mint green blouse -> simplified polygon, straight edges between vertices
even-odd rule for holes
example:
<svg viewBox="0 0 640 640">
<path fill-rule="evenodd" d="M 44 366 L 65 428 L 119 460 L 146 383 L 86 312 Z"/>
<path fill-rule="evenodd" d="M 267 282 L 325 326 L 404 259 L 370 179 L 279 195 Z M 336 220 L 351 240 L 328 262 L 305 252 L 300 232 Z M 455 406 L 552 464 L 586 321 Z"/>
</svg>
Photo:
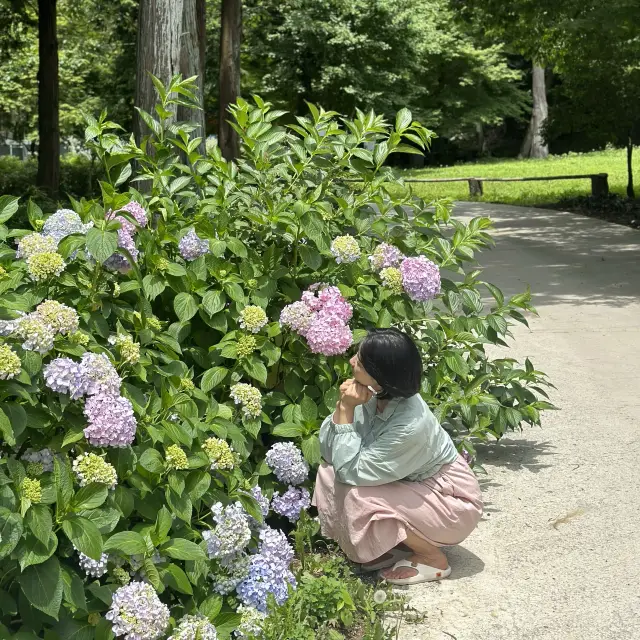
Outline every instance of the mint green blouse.
<svg viewBox="0 0 640 640">
<path fill-rule="evenodd" d="M 455 462 L 458 453 L 450 437 L 437 420 L 419 394 L 406 399 L 395 398 L 389 402 L 382 413 L 377 413 L 377 398 L 373 397 L 369 402 L 355 408 L 353 424 L 334 424 L 331 413 L 323 422 L 320 432 L 321 454 L 325 461 L 333 466 L 337 479 L 344 484 L 359 486 L 376 486 L 399 480 L 421 481 L 436 474 L 444 464 Z"/>
</svg>

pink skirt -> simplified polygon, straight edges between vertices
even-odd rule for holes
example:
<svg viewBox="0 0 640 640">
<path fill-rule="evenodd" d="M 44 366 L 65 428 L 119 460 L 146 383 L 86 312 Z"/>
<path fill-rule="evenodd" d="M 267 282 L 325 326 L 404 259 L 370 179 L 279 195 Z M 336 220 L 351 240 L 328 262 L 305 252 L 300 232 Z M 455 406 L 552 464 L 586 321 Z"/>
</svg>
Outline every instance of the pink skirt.
<svg viewBox="0 0 640 640">
<path fill-rule="evenodd" d="M 474 473 L 460 455 L 453 463 L 445 465 L 432 477 L 420 482 L 399 481 L 377 486 L 351 486 L 336 481 L 333 466 L 324 463 L 318 470 L 313 504 L 317 507 L 323 535 L 336 541 L 351 561 L 365 563 L 378 558 L 405 540 L 407 528 L 435 546 L 447 546 L 459 544 L 475 529 L 482 516 L 483 506 L 480 488 Z"/>
</svg>

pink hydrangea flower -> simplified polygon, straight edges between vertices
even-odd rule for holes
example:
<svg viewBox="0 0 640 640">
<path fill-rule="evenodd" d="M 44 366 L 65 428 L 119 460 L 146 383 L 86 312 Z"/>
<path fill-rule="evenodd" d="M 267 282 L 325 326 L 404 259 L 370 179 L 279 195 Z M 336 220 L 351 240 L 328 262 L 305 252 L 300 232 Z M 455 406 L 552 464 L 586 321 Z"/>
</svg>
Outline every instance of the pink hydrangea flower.
<svg viewBox="0 0 640 640">
<path fill-rule="evenodd" d="M 310 350 L 315 353 L 319 353 L 328 356 L 343 354 L 351 345 L 353 341 L 353 337 L 350 329 L 337 315 L 327 315 L 320 313 L 316 315 L 308 330 L 306 337 Z"/>
<path fill-rule="evenodd" d="M 310 325 L 313 318 L 313 312 L 309 306 L 302 301 L 297 301 L 285 307 L 281 312 L 280 321 L 281 325 L 288 327 L 304 337 Z"/>
<path fill-rule="evenodd" d="M 405 290 L 411 299 L 415 301 L 424 302 L 428 301 L 436 297 L 440 291 L 441 283 L 439 269 L 436 264 L 429 260 L 424 256 L 409 258 L 405 258 L 400 265 L 400 269 L 402 276 L 402 283 Z"/>
<path fill-rule="evenodd" d="M 330 286 L 321 290 L 318 294 L 318 299 L 321 305 L 319 310 L 321 314 L 330 315 L 334 315 L 339 318 L 345 323 L 349 321 L 353 315 L 353 311 L 352 307 L 342 295 L 338 287 Z"/>
</svg>

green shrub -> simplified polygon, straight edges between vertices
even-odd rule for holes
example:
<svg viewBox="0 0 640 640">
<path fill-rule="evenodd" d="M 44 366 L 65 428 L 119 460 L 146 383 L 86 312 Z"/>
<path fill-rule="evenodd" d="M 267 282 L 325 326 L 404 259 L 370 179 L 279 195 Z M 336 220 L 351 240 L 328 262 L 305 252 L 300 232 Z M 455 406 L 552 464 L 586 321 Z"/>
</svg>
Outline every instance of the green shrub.
<svg viewBox="0 0 640 640">
<path fill-rule="evenodd" d="M 58 202 L 54 202 L 36 187 L 37 160 L 34 158 L 23 161 L 11 156 L 0 156 L 0 195 L 7 194 L 20 194 L 23 200 L 31 197 L 44 211 L 53 212 L 59 204 L 69 205 L 69 196 L 75 199 L 86 198 L 93 198 L 99 194 L 99 186 L 98 182 L 103 176 L 102 167 L 83 155 L 66 154 L 60 157 L 60 198 Z M 12 226 L 23 226 L 27 225 L 26 211 L 19 211 L 12 220 Z"/>
<path fill-rule="evenodd" d="M 368 327 L 397 325 L 413 333 L 426 359 L 423 395 L 460 443 L 473 454 L 473 440 L 502 436 L 506 430 L 539 422 L 543 374 L 509 359 L 489 360 L 484 345 L 505 343 L 511 319 L 526 323 L 521 311 L 531 310 L 528 293 L 506 300 L 495 286 L 483 283 L 472 262 L 475 252 L 490 243 L 488 219 L 478 218 L 465 225 L 452 219 L 445 201 L 432 206 L 402 190 L 387 190 L 392 177 L 381 168 L 388 154 L 405 149 L 402 138 L 426 147 L 431 134 L 401 110 L 393 128 L 371 113 L 347 122 L 310 105 L 311 116 L 286 129 L 275 124 L 280 114 L 255 97 L 255 107 L 241 99 L 234 111 L 244 151 L 238 164 L 225 163 L 217 149 L 201 158 L 190 125 L 172 121 L 178 102 L 192 104 L 191 84 L 175 77 L 169 90 L 161 88 L 157 117 L 142 113 L 151 132 L 139 148 L 103 116 L 89 122 L 85 137 L 105 168 L 101 201 L 71 201 L 82 222 L 63 210 L 44 224 L 45 233 L 68 233 L 53 252 L 50 239 L 0 225 L 1 299 L 0 414 L 3 454 L 0 469 L 0 631 L 22 638 L 112 638 L 109 608 L 118 605 L 128 576 L 146 580 L 162 598 L 140 585 L 154 624 L 162 629 L 198 612 L 212 620 L 223 638 L 239 624 L 238 602 L 252 597 L 215 594 L 212 583 L 231 579 L 219 546 L 249 549 L 252 564 L 268 553 L 256 554 L 261 507 L 250 490 L 259 482 L 264 494 L 287 489 L 274 476 L 265 456 L 275 442 L 291 438 L 312 467 L 319 462 L 318 428 L 322 418 L 334 409 L 340 382 L 349 372 L 347 353 L 329 357 L 312 353 L 305 338 L 279 324 L 280 312 L 316 282 L 337 285 L 331 300 L 344 312 L 352 305 L 353 344 L 362 339 Z M 440 267 L 442 291 L 435 301 L 415 303 L 402 290 L 385 287 L 367 259 L 384 239 L 409 256 L 425 255 Z M 317 316 L 319 342 L 346 336 L 345 320 Z M 282 603 L 292 577 L 284 559 L 270 589 Z M 331 249 L 334 238 L 351 233 L 354 240 L 342 240 L 355 261 L 338 264 Z M 16 198 L 0 198 L 0 223 L 7 223 L 19 206 Z M 42 229 L 42 211 L 33 202 L 26 208 L 33 228 Z M 146 184 L 148 193 L 120 193 L 118 187 L 128 181 Z M 237 523 L 235 538 L 227 540 L 213 519 Z M 290 471 L 288 481 L 302 485 L 305 468 L 300 459 Z M 482 296 L 486 291 L 496 300 L 486 313 Z M 363 148 L 363 142 L 375 142 L 373 153 Z"/>
</svg>

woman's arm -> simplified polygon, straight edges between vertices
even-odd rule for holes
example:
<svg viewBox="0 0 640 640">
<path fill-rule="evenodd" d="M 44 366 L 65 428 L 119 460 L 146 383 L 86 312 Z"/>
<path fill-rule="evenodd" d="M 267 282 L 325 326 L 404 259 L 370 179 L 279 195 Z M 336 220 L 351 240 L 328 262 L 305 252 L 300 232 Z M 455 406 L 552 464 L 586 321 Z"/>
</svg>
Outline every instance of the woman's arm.
<svg viewBox="0 0 640 640">
<path fill-rule="evenodd" d="M 357 434 L 355 427 L 355 411 L 356 407 L 370 400 L 372 396 L 371 392 L 365 387 L 356 383 L 352 380 L 348 380 L 340 386 L 341 396 L 336 405 L 336 411 L 325 419 L 321 427 L 319 437 L 321 454 L 323 459 L 330 464 L 333 464 L 333 451 L 335 444 L 335 437 L 337 429 L 342 429 L 348 427 Z"/>
<path fill-rule="evenodd" d="M 362 440 L 350 425 L 335 425 L 332 443 L 333 457 L 332 462 L 337 479 L 342 483 L 357 486 L 376 486 L 403 479 L 424 466 L 424 448 L 426 444 L 415 422 L 409 425 L 399 425 L 383 435 L 368 446 L 362 446 Z"/>
</svg>

